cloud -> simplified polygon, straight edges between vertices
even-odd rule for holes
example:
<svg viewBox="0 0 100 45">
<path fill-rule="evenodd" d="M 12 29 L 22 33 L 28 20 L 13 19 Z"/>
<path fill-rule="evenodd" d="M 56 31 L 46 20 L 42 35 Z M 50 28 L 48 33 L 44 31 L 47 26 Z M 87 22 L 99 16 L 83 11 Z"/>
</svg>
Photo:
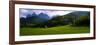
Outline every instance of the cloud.
<svg viewBox="0 0 100 45">
<path fill-rule="evenodd" d="M 73 12 L 73 11 L 61 10 L 48 10 L 44 9 L 46 10 L 42 9 L 22 9 L 21 7 L 20 12 L 20 17 L 25 17 L 29 14 L 32 14 L 34 12 L 37 14 L 44 13 L 48 15 L 49 17 L 58 16 L 59 15 L 60 16 Z"/>
</svg>

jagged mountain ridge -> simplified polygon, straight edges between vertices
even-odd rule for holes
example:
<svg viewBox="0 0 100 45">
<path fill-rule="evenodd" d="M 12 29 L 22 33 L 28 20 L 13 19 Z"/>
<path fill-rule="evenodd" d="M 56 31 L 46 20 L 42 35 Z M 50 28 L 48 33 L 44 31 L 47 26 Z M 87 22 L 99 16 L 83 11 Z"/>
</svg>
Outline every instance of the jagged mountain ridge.
<svg viewBox="0 0 100 45">
<path fill-rule="evenodd" d="M 37 14 L 34 12 L 30 15 L 29 13 L 27 16 L 27 18 L 30 18 L 30 21 L 34 19 L 34 22 L 44 22 L 50 20 L 50 18 L 48 14 L 43 13 Z M 88 15 L 89 12 L 87 11 L 76 11 L 63 15 L 62 16 L 67 18 L 63 20 L 67 20 L 68 15 L 70 17 L 74 17 L 74 16 L 78 17 L 81 16 Z M 57 17 L 52 17 L 55 18 Z"/>
</svg>

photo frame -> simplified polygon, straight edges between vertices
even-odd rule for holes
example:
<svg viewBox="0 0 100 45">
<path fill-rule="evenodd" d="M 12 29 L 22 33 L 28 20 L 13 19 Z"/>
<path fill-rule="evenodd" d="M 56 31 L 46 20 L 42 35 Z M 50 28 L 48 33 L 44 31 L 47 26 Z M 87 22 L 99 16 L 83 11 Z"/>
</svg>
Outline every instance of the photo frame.
<svg viewBox="0 0 100 45">
<path fill-rule="evenodd" d="M 88 40 L 88 39 L 95 39 L 96 37 L 95 31 L 96 29 L 95 29 L 95 23 L 96 23 L 96 20 L 95 20 L 96 14 L 95 14 L 95 6 L 94 5 L 79 5 L 79 4 L 62 4 L 62 3 L 48 3 L 48 2 L 28 2 L 28 1 L 10 1 L 10 6 L 9 6 L 10 11 L 9 11 L 9 42 L 10 44 L 25 44 L 25 43 L 42 43 L 42 42 L 74 41 L 74 40 Z M 75 15 L 78 14 L 78 15 L 82 15 L 81 17 L 83 16 L 84 17 L 84 15 L 89 15 L 89 18 L 86 18 L 86 17 L 85 18 L 82 18 L 82 21 L 83 21 L 82 23 L 78 23 L 79 24 L 79 26 L 75 26 L 75 28 L 72 28 L 72 27 L 74 27 L 74 26 L 71 27 L 71 28 L 69 27 L 67 28 L 67 26 L 66 26 L 67 30 L 70 30 L 72 28 L 73 29 L 73 31 L 72 30 L 68 32 L 68 31 L 64 31 L 66 29 L 64 28 L 65 22 L 63 26 L 61 23 L 57 24 L 58 22 L 62 22 L 54 19 L 55 21 L 58 21 L 57 23 L 52 23 L 52 20 L 51 19 L 53 19 L 54 16 L 60 16 L 65 18 L 64 16 L 66 14 L 68 15 L 68 14 L 71 14 L 72 16 L 75 14 Z M 25 20 L 24 21 L 22 20 L 22 22 L 21 22 L 21 18 L 23 17 L 24 18 L 26 19 L 27 16 L 31 16 L 27 14 L 31 14 L 32 11 L 32 14 L 33 14 L 33 12 L 34 12 L 39 15 L 41 12 L 43 13 L 41 14 L 42 16 L 41 16 L 41 19 L 38 18 L 35 18 L 35 19 L 39 19 L 38 23 L 41 19 L 44 19 L 44 18 L 49 20 L 49 18 L 46 17 L 46 16 L 43 16 L 43 14 L 45 14 L 46 13 L 48 15 L 48 17 L 50 17 L 51 16 L 50 20 L 51 22 L 50 23 L 48 23 L 49 25 L 45 24 L 46 26 L 42 26 L 42 29 L 41 26 L 38 25 L 38 26 L 34 26 L 33 23 L 31 24 L 31 23 L 27 23 L 27 25 L 26 25 L 26 22 L 29 22 L 27 21 L 25 22 L 25 24 L 23 23 Z M 56 26 L 59 26 L 59 28 L 56 28 L 57 30 L 59 30 L 59 28 L 61 28 L 60 30 L 63 30 L 62 32 L 58 31 L 58 32 L 51 31 L 51 33 L 47 33 L 50 32 L 50 30 L 55 30 L 55 28 Z M 84 19 L 89 19 L 89 25 L 87 23 L 83 23 L 84 21 L 83 21 Z M 79 17 L 78 16 L 76 16 L 77 18 L 81 19 L 80 16 Z M 41 32 L 38 32 L 37 30 L 42 30 Z M 73 23 L 70 24 L 68 23 L 68 25 L 73 25 Z M 63 19 L 63 18 L 56 18 L 56 19 Z M 75 24 L 76 25 L 77 24 L 76 21 L 74 22 Z M 67 19 L 69 18 L 66 15 Z M 38 22 L 34 23 L 35 25 Z M 24 31 L 23 32 L 21 31 L 23 29 Z M 41 33 L 44 30 L 44 32 L 43 33 Z M 70 22 L 70 21 L 67 21 L 67 22 Z M 60 26 L 58 25 L 61 24 Z M 47 29 L 49 30 L 48 32 Z M 83 13 L 84 15 L 82 15 Z M 42 23 L 43 25 L 44 23 Z M 53 26 L 51 24 L 53 24 Z M 55 26 L 54 24 L 56 24 Z M 89 26 L 87 27 L 87 25 Z M 60 26 L 62 26 L 62 28 Z M 30 28 L 31 26 L 32 28 Z M 54 27 L 53 29 L 52 27 Z M 36 29 L 37 27 L 38 29 Z M 34 29 L 36 29 L 36 30 L 34 30 Z M 36 31 L 36 33 L 34 31 Z M 26 32 L 28 32 L 27 34 Z M 52 14 L 52 15 L 49 15 Z M 40 17 L 40 16 L 37 16 Z M 73 18 L 70 18 L 73 19 Z M 31 19 L 28 19 L 31 20 Z M 81 27 L 84 26 L 84 27 Z M 29 27 L 29 28 L 26 28 Z M 51 13 L 51 12 L 53 12 Z M 89 12 L 87 13 L 87 12 Z M 22 24 L 24 24 L 22 25 Z M 82 24 L 84 24 L 82 25 Z M 33 28 L 35 28 L 33 29 Z M 33 30 L 33 32 L 32 31 Z M 74 31 L 74 30 L 76 30 Z M 66 32 L 64 33 L 64 32 Z M 40 13 L 39 12 L 40 12 Z M 77 12 L 77 13 L 76 13 Z M 39 13 L 39 14 L 38 13 Z M 34 14 L 35 15 L 35 14 Z M 72 15 L 73 14 L 73 15 Z M 32 18 L 33 19 L 33 18 Z M 36 20 L 37 21 L 37 20 Z M 43 20 L 44 21 L 44 20 Z M 73 21 L 72 21 L 73 22 Z M 79 21 L 78 22 L 79 22 Z M 87 21 L 86 21 L 87 22 Z M 40 23 L 41 24 L 41 23 Z M 67 24 L 66 24 L 67 25 Z M 31 25 L 32 25 L 32 26 Z M 23 28 L 24 27 L 24 28 Z M 39 28 L 38 27 L 39 27 Z M 25 29 L 24 29 L 25 28 Z M 49 28 L 49 29 L 48 29 Z M 51 29 L 52 28 L 52 29 Z M 32 30 L 31 29 L 32 29 Z M 42 30 L 43 29 L 43 30 Z M 49 30 L 50 29 L 50 30 Z M 31 30 L 31 31 L 30 30 Z M 46 30 L 46 31 L 45 31 Z M 26 32 L 25 32 L 26 31 Z M 47 32 L 46 31 L 47 31 Z M 31 32 L 31 33 L 30 32 Z M 46 33 L 45 32 L 46 32 Z M 54 32 L 54 33 L 53 32 Z M 59 32 L 59 33 L 58 32 Z M 69 33 L 70 32 L 70 33 Z"/>
</svg>

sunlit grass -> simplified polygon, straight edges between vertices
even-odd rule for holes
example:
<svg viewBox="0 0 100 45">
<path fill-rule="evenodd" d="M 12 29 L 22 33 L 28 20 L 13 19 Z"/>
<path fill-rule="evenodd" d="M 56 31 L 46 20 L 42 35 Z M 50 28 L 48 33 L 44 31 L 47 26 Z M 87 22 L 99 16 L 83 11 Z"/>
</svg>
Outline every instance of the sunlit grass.
<svg viewBox="0 0 100 45">
<path fill-rule="evenodd" d="M 90 32 L 90 28 L 88 27 L 74 27 L 67 25 L 63 26 L 60 26 L 48 28 L 28 28 L 24 27 L 26 28 L 21 28 L 20 30 L 20 34 L 21 36 L 30 35 L 45 35 L 58 34 L 69 34 L 82 33 L 89 33 Z"/>
</svg>

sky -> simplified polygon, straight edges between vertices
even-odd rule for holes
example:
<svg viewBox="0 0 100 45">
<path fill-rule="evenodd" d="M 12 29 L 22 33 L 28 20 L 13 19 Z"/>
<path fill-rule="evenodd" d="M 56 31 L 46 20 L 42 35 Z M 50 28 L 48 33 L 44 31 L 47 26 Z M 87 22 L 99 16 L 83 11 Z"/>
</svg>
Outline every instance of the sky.
<svg viewBox="0 0 100 45">
<path fill-rule="evenodd" d="M 37 14 L 44 13 L 48 15 L 48 16 L 52 18 L 54 16 L 59 16 L 57 15 L 61 16 L 72 12 L 74 11 L 64 10 L 51 10 L 47 9 L 49 10 L 43 9 L 25 9 L 21 8 L 19 9 L 20 13 L 19 12 L 20 17 L 26 17 L 28 13 L 29 14 L 32 14 L 34 12 Z"/>
</svg>

